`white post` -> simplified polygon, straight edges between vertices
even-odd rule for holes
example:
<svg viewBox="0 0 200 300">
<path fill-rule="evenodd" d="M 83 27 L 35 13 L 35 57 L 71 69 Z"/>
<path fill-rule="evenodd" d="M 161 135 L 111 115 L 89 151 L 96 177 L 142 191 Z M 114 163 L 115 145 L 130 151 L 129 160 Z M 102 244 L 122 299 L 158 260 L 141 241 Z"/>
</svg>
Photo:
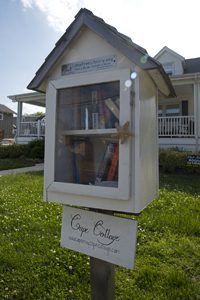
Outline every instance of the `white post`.
<svg viewBox="0 0 200 300">
<path fill-rule="evenodd" d="M 16 133 L 17 137 L 20 136 L 21 124 L 20 124 L 22 120 L 22 102 L 20 101 L 18 101 L 17 117 L 17 135 Z"/>
<path fill-rule="evenodd" d="M 200 149 L 199 143 L 200 133 L 200 85 L 198 82 L 197 87 L 197 133 L 196 131 L 197 137 L 197 151 L 199 151 Z"/>
<path fill-rule="evenodd" d="M 38 120 L 37 127 L 37 134 L 38 138 L 40 138 L 41 132 L 41 124 L 40 120 Z"/>
<path fill-rule="evenodd" d="M 194 133 L 196 141 L 196 151 L 198 151 L 198 97 L 199 99 L 198 90 L 197 78 L 195 74 L 194 92 Z"/>
</svg>

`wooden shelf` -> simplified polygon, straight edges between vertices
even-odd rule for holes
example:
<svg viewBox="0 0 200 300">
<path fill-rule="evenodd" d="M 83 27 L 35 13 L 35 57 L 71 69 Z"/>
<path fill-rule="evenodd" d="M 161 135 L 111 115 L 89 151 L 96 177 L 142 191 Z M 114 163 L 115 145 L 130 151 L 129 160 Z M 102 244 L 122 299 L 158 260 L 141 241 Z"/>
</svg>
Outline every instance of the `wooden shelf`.
<svg viewBox="0 0 200 300">
<path fill-rule="evenodd" d="M 117 133 L 117 129 L 115 128 L 112 128 L 108 129 L 98 129 L 82 130 L 70 130 L 62 131 L 63 136 L 64 135 L 73 136 L 78 136 L 82 137 L 89 136 L 95 136 L 104 135 L 109 136 L 113 134 Z"/>
</svg>

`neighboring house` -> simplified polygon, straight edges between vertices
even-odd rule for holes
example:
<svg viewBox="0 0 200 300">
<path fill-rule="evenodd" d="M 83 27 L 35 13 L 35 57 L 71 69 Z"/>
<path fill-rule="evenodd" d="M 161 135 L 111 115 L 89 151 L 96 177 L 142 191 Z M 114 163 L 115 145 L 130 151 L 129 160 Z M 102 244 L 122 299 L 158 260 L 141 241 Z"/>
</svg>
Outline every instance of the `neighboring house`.
<svg viewBox="0 0 200 300">
<path fill-rule="evenodd" d="M 4 105 L 0 104 L 0 132 L 3 132 L 4 130 L 4 138 L 13 138 L 14 134 L 13 133 L 13 114 L 17 115 L 16 112 L 15 112 Z"/>
<path fill-rule="evenodd" d="M 45 119 L 44 117 L 32 116 L 23 116 L 22 112 L 23 108 L 23 103 L 44 107 L 46 106 L 46 95 L 42 93 L 35 92 L 31 93 L 21 94 L 9 96 L 7 97 L 13 101 L 11 102 L 17 102 L 18 104 L 18 110 L 17 119 L 13 121 L 17 128 L 15 139 L 16 144 L 25 144 L 32 140 L 36 138 L 44 137 L 45 135 Z"/>
<path fill-rule="evenodd" d="M 177 97 L 175 98 L 166 98 L 160 94 L 158 99 L 158 123 L 159 145 L 160 147 L 165 149 L 173 147 L 176 147 L 191 151 L 200 151 L 200 58 L 186 59 L 167 47 L 164 47 L 153 57 L 160 62 L 170 78 L 175 90 Z"/>
</svg>

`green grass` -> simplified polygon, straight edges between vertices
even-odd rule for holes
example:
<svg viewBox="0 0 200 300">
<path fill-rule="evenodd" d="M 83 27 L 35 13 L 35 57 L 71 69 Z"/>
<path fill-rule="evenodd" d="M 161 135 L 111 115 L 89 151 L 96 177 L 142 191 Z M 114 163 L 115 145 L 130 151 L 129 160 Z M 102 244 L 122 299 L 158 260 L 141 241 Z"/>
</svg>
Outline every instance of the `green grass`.
<svg viewBox="0 0 200 300">
<path fill-rule="evenodd" d="M 20 168 L 26 167 L 35 166 L 35 162 L 33 161 L 28 160 L 24 159 L 25 160 L 15 159 L 0 159 L 0 171 L 5 170 Z"/>
<path fill-rule="evenodd" d="M 62 205 L 53 203 L 42 202 L 43 186 L 43 172 L 33 172 L 31 173 L 0 177 L 0 299 L 22 299 L 26 300 L 33 299 L 73 299 L 80 300 L 90 299 L 90 259 L 86 256 L 60 247 L 61 222 L 62 218 Z M 132 271 L 118 266 L 115 267 L 115 290 L 116 300 L 136 299 L 155 300 L 177 300 L 200 299 L 200 191 L 199 176 L 184 176 L 166 175 L 160 174 L 160 196 L 151 203 L 138 218 L 138 234 L 135 270 Z"/>
</svg>

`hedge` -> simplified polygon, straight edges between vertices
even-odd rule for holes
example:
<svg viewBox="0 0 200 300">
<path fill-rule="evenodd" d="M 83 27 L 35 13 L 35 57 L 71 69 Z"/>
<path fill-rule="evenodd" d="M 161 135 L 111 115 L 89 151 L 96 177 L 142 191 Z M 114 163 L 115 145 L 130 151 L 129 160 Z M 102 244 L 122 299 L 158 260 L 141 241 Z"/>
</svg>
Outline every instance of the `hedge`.
<svg viewBox="0 0 200 300">
<path fill-rule="evenodd" d="M 43 159 L 44 157 L 44 138 L 40 139 L 36 139 L 32 141 L 27 144 L 21 144 L 5 145 L 0 145 L 0 159 L 9 158 L 16 158 L 23 157 L 32 158 L 36 158 Z"/>
<path fill-rule="evenodd" d="M 174 173 L 175 172 L 180 172 L 196 174 L 200 174 L 200 168 L 191 168 L 187 167 L 187 155 L 200 155 L 200 152 L 181 151 L 177 148 L 171 148 L 166 150 L 162 149 L 159 149 L 159 162 L 160 170 L 164 172 Z M 0 145 L 0 159 L 7 158 L 14 158 L 23 157 L 32 158 L 37 159 L 35 158 L 44 159 L 44 138 L 40 139 L 36 139 L 32 141 L 27 144 L 18 144 L 10 145 L 6 146 Z"/>
<path fill-rule="evenodd" d="M 180 172 L 198 174 L 200 174 L 200 168 L 195 168 L 187 167 L 187 156 L 190 155 L 200 155 L 200 152 L 181 151 L 177 148 L 171 148 L 166 150 L 162 149 L 159 149 L 159 165 L 161 170 L 165 172 L 173 173 L 177 171 Z"/>
</svg>

